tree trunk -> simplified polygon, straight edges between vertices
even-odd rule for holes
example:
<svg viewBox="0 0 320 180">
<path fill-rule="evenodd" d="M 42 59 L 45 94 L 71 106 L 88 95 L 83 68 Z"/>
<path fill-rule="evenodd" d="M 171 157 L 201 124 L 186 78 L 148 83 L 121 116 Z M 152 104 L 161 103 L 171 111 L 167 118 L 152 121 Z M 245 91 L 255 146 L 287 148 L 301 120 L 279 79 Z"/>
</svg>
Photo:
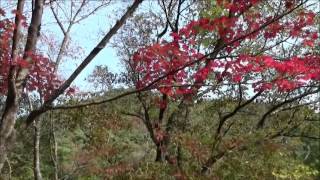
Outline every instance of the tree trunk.
<svg viewBox="0 0 320 180">
<path fill-rule="evenodd" d="M 6 161 L 8 166 L 8 180 L 11 180 L 11 176 L 12 172 L 11 164 L 8 157 L 7 159 L 6 157 Z"/>
<path fill-rule="evenodd" d="M 4 146 L 0 146 L 0 155 L 1 153 L 0 158 L 0 174 L 1 176 L 1 171 L 4 165 L 5 161 L 5 156 L 2 154 L 6 154 L 6 151 Z"/>
<path fill-rule="evenodd" d="M 54 121 L 51 113 L 50 120 L 50 135 L 50 151 L 51 159 L 53 163 L 54 169 L 54 174 L 55 180 L 57 180 L 59 179 L 58 172 L 59 174 L 58 167 L 58 145 L 56 139 L 55 131 L 54 126 Z"/>
<path fill-rule="evenodd" d="M 202 167 L 201 172 L 201 174 L 205 174 L 209 169 L 211 167 L 220 159 L 224 156 L 226 152 L 224 150 L 223 152 L 219 152 L 219 153 L 210 157 Z"/>
<path fill-rule="evenodd" d="M 157 145 L 156 148 L 156 157 L 155 161 L 158 162 L 164 162 L 165 160 L 165 155 L 166 157 L 165 150 L 162 145 Z"/>
<path fill-rule="evenodd" d="M 9 73 L 8 80 L 8 90 L 5 108 L 0 121 L 0 175 L 7 156 L 8 147 L 10 144 L 10 140 L 13 135 L 14 127 L 15 124 L 19 106 L 19 103 L 24 85 L 25 80 L 28 74 L 29 70 L 28 68 L 19 68 L 16 66 L 11 66 Z M 29 53 L 35 51 L 36 44 L 40 28 L 43 10 L 43 0 L 35 0 L 35 8 L 33 9 L 30 26 L 29 25 L 27 40 L 25 48 L 24 57 L 23 57 L 27 62 L 31 62 L 32 58 Z M 15 29 L 13 39 L 13 43 L 12 56 L 13 60 L 15 60 L 16 49 L 16 45 L 20 43 L 19 34 L 19 29 L 18 29 L 20 22 Z M 24 0 L 19 0 L 18 3 L 17 10 L 22 13 L 23 11 Z M 20 20 L 19 16 L 16 16 L 16 20 Z"/>
<path fill-rule="evenodd" d="M 16 92 L 16 88 L 14 84 L 15 82 L 15 71 L 16 73 L 15 67 L 11 67 L 9 76 L 8 81 L 9 89 L 6 101 L 6 105 L 0 123 L 0 174 L 1 176 L 1 171 L 6 160 L 9 143 L 9 139 L 12 137 L 18 109 L 18 98 Z"/>
<path fill-rule="evenodd" d="M 40 166 L 40 134 L 41 126 L 41 122 L 38 118 L 38 120 L 34 121 L 34 179 L 37 180 L 42 180 L 42 178 Z"/>
<path fill-rule="evenodd" d="M 55 133 L 53 130 L 53 132 L 52 136 L 53 134 L 54 148 L 54 155 L 55 159 L 54 164 L 55 176 L 55 180 L 56 180 L 60 179 L 58 177 L 58 146 L 57 142 L 55 138 Z"/>
</svg>

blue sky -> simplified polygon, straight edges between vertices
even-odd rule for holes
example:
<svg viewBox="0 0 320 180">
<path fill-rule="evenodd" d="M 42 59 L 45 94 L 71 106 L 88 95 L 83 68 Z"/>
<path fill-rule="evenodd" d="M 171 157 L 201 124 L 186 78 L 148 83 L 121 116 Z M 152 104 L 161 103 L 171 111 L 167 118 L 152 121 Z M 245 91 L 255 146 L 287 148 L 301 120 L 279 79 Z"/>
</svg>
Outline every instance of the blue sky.
<svg viewBox="0 0 320 180">
<path fill-rule="evenodd" d="M 74 25 L 71 30 L 71 34 L 72 44 L 76 45 L 81 47 L 81 54 L 80 58 L 74 59 L 69 58 L 64 60 L 59 69 L 59 74 L 66 78 L 71 74 L 76 67 L 96 45 L 100 40 L 103 36 L 103 32 L 105 34 L 116 21 L 115 10 L 122 9 L 124 7 L 119 7 L 120 3 L 116 3 L 97 11 L 97 13 L 91 16 L 84 20 L 79 24 Z M 88 85 L 84 79 L 92 72 L 93 68 L 97 65 L 107 65 L 109 69 L 113 72 L 121 72 L 121 67 L 119 59 L 116 55 L 116 50 L 110 46 L 110 42 L 107 47 L 103 49 L 87 67 L 83 71 L 76 79 L 73 84 L 77 86 L 81 90 L 89 90 Z M 46 8 L 44 12 L 43 19 L 43 23 L 46 24 L 42 29 L 44 33 L 47 31 L 53 33 L 58 42 L 62 42 L 62 33 L 57 24 L 53 23 L 54 21 L 52 14 L 49 8 Z M 129 3 L 125 3 L 126 5 Z"/>
<path fill-rule="evenodd" d="M 73 44 L 78 45 L 83 49 L 83 55 L 79 58 L 75 60 L 70 58 L 65 60 L 61 65 L 59 69 L 59 74 L 66 78 L 71 74 L 78 64 L 83 60 L 102 38 L 104 33 L 107 33 L 110 28 L 114 25 L 117 19 L 119 19 L 129 5 L 131 5 L 131 1 L 121 2 L 119 1 L 99 10 L 93 15 L 84 20 L 72 27 L 71 33 L 71 37 Z M 93 70 L 96 65 L 107 65 L 110 71 L 117 73 L 121 72 L 123 68 L 119 59 L 116 54 L 116 50 L 111 46 L 112 39 L 107 45 L 95 58 L 81 73 L 76 79 L 73 84 L 77 86 L 81 90 L 90 90 L 90 85 L 84 80 Z M 52 22 L 55 22 L 52 14 L 49 8 L 46 8 L 44 12 L 43 19 L 43 23 L 44 25 L 42 29 L 43 32 L 49 31 L 54 34 L 55 38 L 60 42 L 62 41 L 63 35 L 57 24 Z M 138 9 L 138 11 L 143 11 L 151 7 L 154 2 L 150 1 L 145 1 Z"/>
</svg>

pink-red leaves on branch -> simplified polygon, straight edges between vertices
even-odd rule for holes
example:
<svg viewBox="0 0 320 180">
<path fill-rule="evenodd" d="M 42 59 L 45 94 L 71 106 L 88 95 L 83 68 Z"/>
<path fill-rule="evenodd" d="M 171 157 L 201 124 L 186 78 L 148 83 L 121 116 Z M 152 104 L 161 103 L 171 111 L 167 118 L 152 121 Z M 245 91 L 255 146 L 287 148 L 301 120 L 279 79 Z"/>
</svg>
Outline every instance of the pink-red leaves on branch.
<svg viewBox="0 0 320 180">
<path fill-rule="evenodd" d="M 277 59 L 271 55 L 265 55 L 261 53 L 258 55 L 252 55 L 235 51 L 240 48 L 242 43 L 248 40 L 253 41 L 259 38 L 263 38 L 265 42 L 274 42 L 279 38 L 283 36 L 290 38 L 295 38 L 298 46 L 308 48 L 314 48 L 319 35 L 317 31 L 314 27 L 315 14 L 304 9 L 300 9 L 292 14 L 293 17 L 287 18 L 277 18 L 281 13 L 279 11 L 277 15 L 263 14 L 260 8 L 258 0 L 218 0 L 217 4 L 231 14 L 211 19 L 207 17 L 192 21 L 180 29 L 178 33 L 171 33 L 172 42 L 163 42 L 146 47 L 138 50 L 132 59 L 134 63 L 134 68 L 140 75 L 136 88 L 142 88 L 152 83 L 160 77 L 165 76 L 165 78 L 157 82 L 153 88 L 157 89 L 162 93 L 173 97 L 180 94 L 193 93 L 193 87 L 199 88 L 208 81 L 239 83 L 242 82 L 250 82 L 256 90 L 264 90 L 277 89 L 280 91 L 290 91 L 306 84 L 312 81 L 319 81 L 320 77 L 320 57 L 309 53 Z M 203 54 L 198 50 L 201 43 L 200 37 L 205 33 L 209 36 L 218 38 L 227 46 L 219 51 L 222 54 L 232 55 L 233 57 L 221 59 L 214 58 L 210 60 L 205 59 Z M 296 6 L 298 2 L 292 1 L 286 1 L 283 5 L 283 13 L 289 11 Z M 215 79 L 210 79 L 210 75 L 214 75 Z M 181 70 L 175 72 L 182 67 L 186 67 Z M 186 65 L 196 61 L 190 66 Z"/>
<path fill-rule="evenodd" d="M 35 90 L 42 94 L 45 100 L 46 99 L 53 93 L 53 91 L 56 89 L 60 86 L 62 82 L 54 73 L 54 63 L 49 60 L 49 59 L 44 57 L 40 55 L 33 55 L 33 66 L 29 74 L 29 78 L 27 82 L 27 89 L 31 90 Z"/>
<path fill-rule="evenodd" d="M 19 69 L 29 69 L 29 73 L 26 82 L 26 89 L 29 91 L 36 91 L 43 96 L 44 99 L 48 98 L 53 92 L 56 89 L 61 85 L 62 81 L 54 72 L 54 63 L 47 58 L 42 55 L 38 54 L 28 53 L 32 60 L 33 61 L 29 62 L 22 58 L 22 54 L 18 54 L 18 57 L 13 61 L 11 57 L 11 47 L 13 32 L 15 26 L 12 22 L 7 19 L 2 19 L 4 20 L 0 20 L 0 94 L 6 95 L 8 89 L 7 85 L 8 81 L 8 76 L 10 67 L 15 66 Z M 22 18 L 22 22 L 26 22 L 24 16 L 15 11 L 12 12 L 16 14 Z M 70 88 L 68 91 L 68 95 L 74 93 L 74 89 Z M 0 8 L 0 16 L 4 16 L 4 11 Z"/>
</svg>

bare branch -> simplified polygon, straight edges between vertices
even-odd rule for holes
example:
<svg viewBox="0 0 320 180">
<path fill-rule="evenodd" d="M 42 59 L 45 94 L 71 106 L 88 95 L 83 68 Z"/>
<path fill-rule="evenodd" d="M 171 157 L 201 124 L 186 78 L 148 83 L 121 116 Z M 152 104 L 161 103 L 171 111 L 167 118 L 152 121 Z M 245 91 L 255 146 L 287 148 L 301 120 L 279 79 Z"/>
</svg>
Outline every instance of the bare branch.
<svg viewBox="0 0 320 180">
<path fill-rule="evenodd" d="M 291 103 L 304 97 L 309 95 L 314 94 L 318 92 L 320 92 L 320 88 L 318 88 L 318 89 L 304 93 L 290 99 L 284 101 L 280 103 L 275 105 L 271 108 L 263 115 L 259 121 L 258 120 L 257 127 L 255 128 L 259 129 L 263 128 L 263 127 L 268 116 L 275 111 L 281 107 L 287 104 Z"/>
<path fill-rule="evenodd" d="M 25 0 L 19 0 L 17 6 L 17 10 L 15 20 L 15 25 L 16 25 L 14 29 L 12 43 L 11 57 L 13 62 L 15 62 L 17 56 L 19 52 L 18 51 L 18 44 L 21 38 L 22 34 L 21 35 L 22 17 L 22 13 L 24 8 Z"/>
<path fill-rule="evenodd" d="M 53 14 L 56 21 L 64 35 L 66 35 L 66 31 L 65 28 L 64 28 L 62 23 L 59 19 L 55 11 L 51 2 L 50 3 L 50 7 L 51 11 Z"/>
<path fill-rule="evenodd" d="M 222 117 L 219 122 L 218 128 L 217 129 L 216 134 L 220 134 L 222 128 L 225 123 L 228 119 L 232 117 L 240 110 L 251 103 L 252 102 L 258 97 L 262 94 L 263 91 L 260 91 L 257 93 L 251 98 L 244 103 L 243 104 L 239 104 L 232 112 L 227 114 L 227 115 L 222 116 Z"/>
<path fill-rule="evenodd" d="M 282 136 L 294 138 L 305 138 L 314 140 L 318 140 L 316 141 L 320 140 L 320 137 L 312 136 L 301 134 L 286 134 L 282 135 Z"/>
<path fill-rule="evenodd" d="M 104 7 L 110 3 L 102 3 L 102 4 L 96 7 L 91 11 L 89 13 L 82 16 L 77 20 L 74 18 L 74 23 L 78 23 L 83 20 L 87 18 L 98 11 L 100 9 Z"/>
<path fill-rule="evenodd" d="M 146 120 L 139 114 L 127 112 L 121 111 L 120 113 L 124 115 L 135 117 L 136 117 L 144 121 Z"/>
<path fill-rule="evenodd" d="M 144 0 L 135 0 L 133 4 L 130 6 L 126 12 L 109 31 L 104 37 L 97 45 L 82 62 L 71 75 L 53 94 L 47 101 L 45 101 L 44 105 L 37 110 L 32 112 L 31 112 L 26 121 L 27 125 L 31 124 L 32 121 L 38 116 L 42 113 L 48 110 L 48 106 L 50 106 L 55 99 L 59 96 L 70 86 L 73 81 L 82 71 L 96 56 L 106 45 L 114 34 L 120 29 L 125 22 L 137 8 L 142 2 Z"/>
</svg>

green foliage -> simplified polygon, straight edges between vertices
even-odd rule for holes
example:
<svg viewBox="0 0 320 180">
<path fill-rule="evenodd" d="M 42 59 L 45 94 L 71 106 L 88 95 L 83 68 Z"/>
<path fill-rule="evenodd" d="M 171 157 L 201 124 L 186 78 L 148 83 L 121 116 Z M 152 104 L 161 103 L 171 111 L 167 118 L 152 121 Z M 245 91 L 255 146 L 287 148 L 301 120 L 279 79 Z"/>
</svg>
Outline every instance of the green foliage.
<svg viewBox="0 0 320 180">
<path fill-rule="evenodd" d="M 253 112 L 263 112 L 269 105 L 256 103 L 248 106 L 229 120 L 226 125 L 234 122 L 227 134 L 221 139 L 213 141 L 218 124 L 220 116 L 232 111 L 236 106 L 237 102 L 231 99 L 215 100 L 203 100 L 184 107 L 188 109 L 189 114 L 187 119 L 179 115 L 175 120 L 174 126 L 171 136 L 171 141 L 168 151 L 172 158 L 179 156 L 180 167 L 166 162 L 160 163 L 154 161 L 156 154 L 156 149 L 144 124 L 139 118 L 126 115 L 125 112 L 138 113 L 141 109 L 135 97 L 131 96 L 111 103 L 66 111 L 60 110 L 47 113 L 42 118 L 42 131 L 40 151 L 41 155 L 41 168 L 44 179 L 53 179 L 54 175 L 53 163 L 50 155 L 52 148 L 50 144 L 50 117 L 54 120 L 58 146 L 59 168 L 59 177 L 66 179 L 81 179 L 88 180 L 111 179 L 178 179 L 184 177 L 192 179 L 313 179 L 319 176 L 319 146 L 319 142 L 305 138 L 292 138 L 283 136 L 273 139 L 265 139 L 266 135 L 275 133 L 282 129 L 287 127 L 291 111 L 284 111 L 273 114 L 270 118 L 270 125 L 263 131 L 255 131 L 252 127 L 259 115 Z M 28 128 L 23 134 L 17 133 L 17 142 L 11 154 L 12 179 L 33 179 L 32 162 L 32 142 L 33 128 Z M 293 120 L 294 124 L 301 122 L 308 116 L 308 122 L 293 132 L 308 132 L 310 136 L 319 133 L 317 119 L 319 114 L 302 107 Z M 202 166 L 211 155 L 224 151 L 227 153 L 213 165 L 206 174 L 200 174 Z M 174 103 L 169 106 L 166 116 L 170 115 L 175 110 L 179 110 L 178 105 Z M 152 105 L 152 118 L 157 118 L 158 113 L 156 105 Z M 120 92 L 113 91 L 104 96 L 113 96 Z M 17 129 L 23 128 L 22 121 L 18 121 Z M 182 115 L 187 109 L 181 109 Z M 180 146 L 180 153 L 176 150 Z M 77 104 L 76 100 L 70 103 Z M 237 145 L 233 150 L 233 145 Z"/>
</svg>

